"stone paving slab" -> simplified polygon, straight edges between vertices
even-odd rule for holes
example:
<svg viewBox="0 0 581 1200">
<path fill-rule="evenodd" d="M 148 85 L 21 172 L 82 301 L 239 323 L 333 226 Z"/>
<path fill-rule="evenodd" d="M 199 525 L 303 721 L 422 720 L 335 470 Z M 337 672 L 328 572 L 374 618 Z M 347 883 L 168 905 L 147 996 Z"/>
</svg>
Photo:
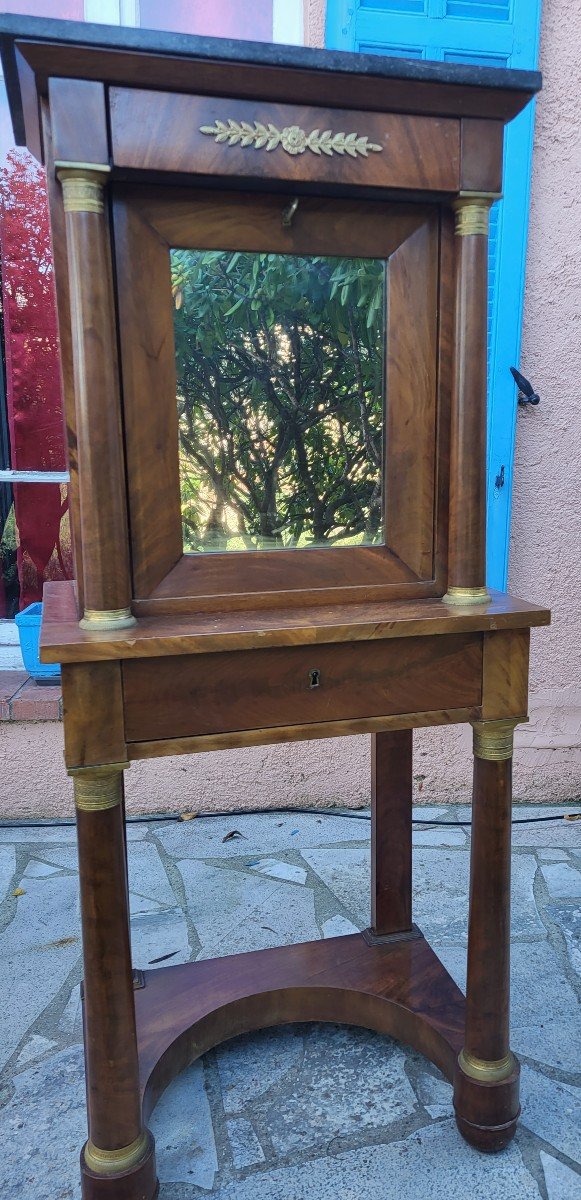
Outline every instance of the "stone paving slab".
<svg viewBox="0 0 581 1200">
<path fill-rule="evenodd" d="M 76 830 L 74 824 L 69 825 L 20 825 L 0 826 L 0 844 L 12 843 L 25 844 L 36 844 L 40 847 L 51 845 L 76 845 Z M 144 839 L 147 834 L 148 827 L 145 823 L 137 822 L 127 822 L 127 841 L 138 841 Z"/>
<path fill-rule="evenodd" d="M 2 937 L 2 980 L 0 992 L 0 1069 L 4 1067 L 27 1032 L 45 1007 L 47 1002 L 62 986 L 81 953 L 80 930 L 77 915 L 77 884 L 74 878 L 61 876 L 57 878 L 22 879 L 23 895 L 11 901 L 12 915 Z"/>
<path fill-rule="evenodd" d="M 581 1194 L 581 894 L 581 824 L 561 821 L 516 827 L 513 866 L 512 1026 L 514 1047 L 523 1062 L 523 1122 L 515 1143 L 502 1156 L 481 1156 L 464 1144 L 455 1130 L 449 1083 L 417 1053 L 372 1033 L 351 1027 L 299 1025 L 247 1035 L 213 1050 L 171 1084 L 152 1116 L 161 1182 L 160 1200 L 331 1200 L 433 1200 L 434 1193 L 451 1200 L 572 1200 Z M 132 904 L 132 941 L 135 965 L 146 968 L 266 946 L 351 933 L 369 923 L 369 821 L 334 814 L 267 814 L 128 825 Z M 78 1200 L 78 1152 L 85 1135 L 84 1090 L 81 1047 L 80 956 L 77 863 L 72 826 L 0 829 L 0 1067 L 0 1196 L 22 1200 Z M 470 830 L 464 825 L 429 826 L 428 820 L 468 821 L 468 809 L 436 807 L 414 810 L 426 821 L 414 827 L 414 915 L 453 977 L 464 987 Z"/>
<path fill-rule="evenodd" d="M 0 904 L 3 903 L 8 893 L 8 890 L 16 870 L 16 856 L 14 846 L 0 846 Z"/>
<path fill-rule="evenodd" d="M 242 1181 L 232 1182 L 214 1192 L 217 1200 L 309 1200 L 360 1200 L 362 1196 L 384 1200 L 433 1200 L 434 1194 L 453 1200 L 505 1200 L 510 1197 L 520 1200 L 538 1200 L 540 1193 L 534 1178 L 527 1169 L 518 1148 L 513 1145 L 501 1156 L 487 1158 L 484 1170 L 482 1157 L 459 1141 L 455 1125 L 448 1121 L 413 1133 L 409 1137 L 384 1145 L 380 1144 L 325 1156 L 309 1161 L 307 1169 L 300 1165 L 257 1171 Z M 170 1200 L 171 1192 L 162 1188 L 159 1200 Z"/>
<path fill-rule="evenodd" d="M 542 1151 L 540 1155 L 548 1194 L 548 1200 L 579 1200 L 580 1182 L 579 1176 L 561 1162 Z"/>
</svg>

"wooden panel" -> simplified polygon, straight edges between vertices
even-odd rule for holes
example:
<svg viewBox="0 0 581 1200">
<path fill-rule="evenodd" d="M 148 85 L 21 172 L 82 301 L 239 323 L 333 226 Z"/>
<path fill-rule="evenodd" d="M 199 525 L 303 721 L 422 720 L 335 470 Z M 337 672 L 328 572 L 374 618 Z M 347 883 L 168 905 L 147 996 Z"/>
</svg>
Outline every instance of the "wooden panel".
<svg viewBox="0 0 581 1200">
<path fill-rule="evenodd" d="M 131 630 L 87 632 L 78 626 L 73 583 L 62 581 L 45 584 L 41 650 L 43 662 L 75 662 L 201 654 L 230 650 L 286 646 L 330 644 L 346 641 L 369 641 L 549 625 L 550 611 L 493 591 L 490 603 L 457 611 L 448 607 L 436 598 L 413 601 L 404 600 L 370 604 L 233 612 L 155 618 L 143 616 Z"/>
<path fill-rule="evenodd" d="M 58 160 L 103 164 L 109 164 L 105 86 L 97 81 L 61 79 L 50 79 L 49 84 L 49 98 L 54 151 L 54 157 Z"/>
<path fill-rule="evenodd" d="M 68 769 L 127 761 L 127 748 L 125 744 L 121 668 L 118 662 L 93 663 L 64 665 L 62 673 L 63 707 L 65 747 L 65 761 Z"/>
<path fill-rule="evenodd" d="M 193 194 L 191 188 L 173 187 L 169 204 L 167 187 L 132 187 L 117 185 L 118 204 L 130 205 L 150 225 L 167 244 L 186 248 L 326 255 L 336 254 L 348 235 L 357 247 L 353 252 L 362 257 L 389 257 L 435 212 L 434 205 L 423 204 L 391 203 L 381 200 L 301 196 L 290 226 L 283 226 L 281 217 L 290 197 L 285 194 L 234 192 L 200 189 Z"/>
<path fill-rule="evenodd" d="M 210 177 L 221 176 L 352 185 L 454 193 L 459 187 L 459 122 L 451 119 L 404 116 L 347 110 L 314 109 L 304 105 L 287 105 L 113 88 L 110 93 L 111 127 L 113 159 L 116 167 Z M 370 143 L 381 146 L 381 151 L 353 156 L 347 153 L 317 153 L 305 148 L 305 136 L 316 130 L 365 136 Z M 242 144 L 242 121 L 249 130 L 257 123 L 281 131 L 297 130 L 293 143 L 290 134 L 273 150 Z M 218 120 L 224 128 L 233 120 L 241 135 L 233 146 L 201 132 L 202 127 L 215 128 Z"/>
<path fill-rule="evenodd" d="M 148 595 L 181 557 L 182 546 L 178 445 L 178 423 L 170 264 L 167 246 L 131 205 L 117 200 L 114 205 L 115 250 L 116 254 L 126 459 L 132 546 L 133 595 Z"/>
<path fill-rule="evenodd" d="M 161 662 L 134 661 L 123 665 L 123 680 L 127 741 L 140 741 L 274 726 L 392 714 L 417 710 L 481 704 L 482 636 L 460 635 L 456 637 L 385 642 L 376 644 L 346 643 L 340 646 L 297 647 L 190 658 L 169 658 Z M 312 686 L 313 672 L 317 672 L 318 686 Z"/>
<path fill-rule="evenodd" d="M 504 125 L 498 121 L 464 118 L 461 123 L 461 153 L 460 184 L 461 190 L 481 192 L 498 193 L 502 192 Z"/>
<path fill-rule="evenodd" d="M 289 947 L 281 947 L 146 972 L 146 986 L 135 995 L 145 1119 L 169 1081 L 195 1058 L 222 1041 L 246 1031 L 292 1021 L 320 1020 L 358 1024 L 398 1038 L 422 1051 L 451 1078 L 463 1037 L 464 1003 L 462 995 L 424 939 L 397 942 L 391 946 L 369 947 L 361 934 Z"/>
<path fill-rule="evenodd" d="M 344 600 L 361 601 L 397 596 L 434 594 L 436 587 L 430 581 L 422 586 L 413 570 L 386 546 L 352 547 L 333 546 L 324 548 L 227 553 L 185 554 L 148 599 L 142 599 L 140 611 L 154 615 L 158 612 L 221 611 L 289 605 L 338 603 Z"/>
<path fill-rule="evenodd" d="M 296 1021 L 315 1020 L 357 1024 L 400 1039 L 433 1060 L 448 1078 L 452 1079 L 464 1032 L 464 998 L 423 937 L 382 946 L 369 946 L 361 933 L 293 946 L 279 947 L 205 961 L 159 968 L 145 972 L 145 987 L 135 992 L 140 1065 L 146 1121 L 160 1095 L 171 1079 L 192 1061 L 222 1041 L 251 1030 Z"/>
<path fill-rule="evenodd" d="M 506 630 L 487 634 L 484 639 L 482 711 L 482 719 L 494 720 L 512 716 L 525 716 L 528 712 L 528 677 L 530 634 L 528 629 Z"/>
<path fill-rule="evenodd" d="M 434 554 L 433 547 L 435 488 L 438 249 L 438 219 L 434 213 L 430 223 L 417 230 L 391 257 L 389 265 L 389 319 L 387 335 L 387 407 L 385 449 L 386 504 L 386 541 L 392 550 L 423 579 L 432 578 L 434 571 Z"/>
<path fill-rule="evenodd" d="M 207 38 L 197 44 L 206 51 L 187 57 L 172 50 L 162 53 L 157 45 L 139 54 L 130 49 L 101 46 L 97 49 L 52 41 L 34 41 L 28 18 L 27 36 L 15 42 L 15 58 L 25 120 L 18 115 L 19 132 L 25 130 L 27 143 L 32 152 L 39 151 L 37 93 L 46 94 L 48 77 L 57 76 L 100 80 L 140 88 L 146 79 L 149 88 L 188 90 L 194 77 L 197 93 L 221 95 L 228 94 L 293 103 L 299 94 L 303 103 L 343 108 L 347 93 L 352 108 L 446 116 L 488 117 L 506 122 L 523 109 L 541 85 L 539 73 L 494 70 L 494 87 L 480 77 L 466 81 L 470 68 L 459 68 L 452 64 L 419 64 L 422 74 L 407 79 L 399 61 L 394 64 L 378 56 L 352 56 L 326 54 L 324 70 L 317 66 L 321 55 L 292 48 L 294 63 L 280 66 L 280 47 L 261 47 L 261 62 L 236 62 L 236 44 L 213 39 L 211 50 Z M 267 59 L 269 52 L 276 56 L 277 65 Z M 224 52 L 231 61 L 219 61 Z"/>
<path fill-rule="evenodd" d="M 480 716 L 480 707 L 444 709 L 400 714 L 393 716 L 373 717 L 287 726 L 280 726 L 227 733 L 128 743 L 128 756 L 130 761 L 182 754 L 203 753 L 220 750 L 334 738 L 361 734 L 372 735 L 378 733 L 465 723 Z"/>
</svg>

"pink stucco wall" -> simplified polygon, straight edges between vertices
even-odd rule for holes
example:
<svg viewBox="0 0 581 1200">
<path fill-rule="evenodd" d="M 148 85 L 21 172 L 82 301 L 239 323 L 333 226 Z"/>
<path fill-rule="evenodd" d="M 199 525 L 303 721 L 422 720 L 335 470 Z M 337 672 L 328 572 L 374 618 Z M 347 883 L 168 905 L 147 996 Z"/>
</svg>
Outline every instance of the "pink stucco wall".
<svg viewBox="0 0 581 1200">
<path fill-rule="evenodd" d="M 545 81 L 537 109 L 521 365 L 543 399 L 535 411 L 524 410 L 518 416 L 509 587 L 516 594 L 549 604 L 554 615 L 551 628 L 532 635 L 530 728 L 520 736 L 532 786 L 541 772 L 549 785 L 578 799 L 581 795 L 581 455 L 581 141 L 581 65 L 579 53 L 579 7 L 575 0 L 545 0 L 541 37 L 541 67 Z"/>
<path fill-rule="evenodd" d="M 513 594 L 552 606 L 552 629 L 532 632 L 531 724 L 516 731 L 515 798 L 529 801 L 578 800 L 581 795 L 581 503 L 579 477 L 581 470 L 581 275 L 581 68 L 575 29 L 576 0 L 545 0 L 541 44 L 544 89 L 538 101 L 521 367 L 543 397 L 537 410 L 518 412 L 510 584 Z M 161 760 L 133 765 L 127 776 L 128 811 L 184 811 L 286 805 L 364 805 L 369 799 L 369 738 L 351 738 Z M 4 762 L 0 791 L 0 812 L 7 816 L 71 814 L 71 787 L 62 767 L 62 726 L 48 723 L 41 725 L 0 725 L 0 748 Z M 470 729 L 464 728 L 420 731 L 416 735 L 416 800 L 430 802 L 469 799 L 471 762 Z M 322 45 L 324 0 L 305 0 L 305 41 Z"/>
</svg>

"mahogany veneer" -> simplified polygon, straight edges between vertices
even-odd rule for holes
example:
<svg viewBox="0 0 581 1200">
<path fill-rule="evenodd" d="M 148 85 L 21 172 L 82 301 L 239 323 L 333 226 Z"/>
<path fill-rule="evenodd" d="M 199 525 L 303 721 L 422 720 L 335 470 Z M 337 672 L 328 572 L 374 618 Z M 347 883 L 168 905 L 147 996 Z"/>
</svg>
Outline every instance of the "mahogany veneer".
<svg viewBox="0 0 581 1200">
<path fill-rule="evenodd" d="M 240 1033 L 290 1021 L 323 1020 L 359 1024 L 411 1044 L 436 1064 L 453 1085 L 458 1127 L 470 1144 L 491 1152 L 508 1144 L 519 1116 L 518 1069 L 509 1041 L 511 755 L 514 725 L 527 719 L 529 630 L 550 620 L 546 610 L 485 588 L 487 209 L 501 190 L 504 127 L 541 86 L 537 74 L 332 53 L 4 16 L 0 42 L 16 135 L 47 167 L 71 478 L 70 497 L 76 580 L 45 587 L 42 659 L 62 663 L 66 765 L 75 782 L 84 963 L 84 1013 L 89 1137 L 80 1156 L 84 1200 L 154 1200 L 157 1188 L 154 1145 L 145 1125 L 159 1096 L 177 1072 L 212 1046 Z M 380 260 L 384 283 L 380 338 L 384 369 L 383 452 L 374 447 L 362 414 L 366 453 L 378 466 L 383 535 L 373 544 L 183 553 L 174 323 L 170 249 Z M 123 772 L 134 759 L 357 733 L 372 735 L 371 925 L 363 934 L 147 971 L 134 979 L 130 950 Z M 412 920 L 412 729 L 460 722 L 474 725 L 474 782 L 466 1001 Z M 364 415 L 365 391 L 359 374 L 352 394 Z M 277 135 L 269 151 L 257 135 L 264 126 Z M 231 121 L 246 137 L 215 136 Z M 292 427 L 297 457 L 302 439 L 297 416 Z M 316 141 L 328 129 L 327 152 Z"/>
</svg>

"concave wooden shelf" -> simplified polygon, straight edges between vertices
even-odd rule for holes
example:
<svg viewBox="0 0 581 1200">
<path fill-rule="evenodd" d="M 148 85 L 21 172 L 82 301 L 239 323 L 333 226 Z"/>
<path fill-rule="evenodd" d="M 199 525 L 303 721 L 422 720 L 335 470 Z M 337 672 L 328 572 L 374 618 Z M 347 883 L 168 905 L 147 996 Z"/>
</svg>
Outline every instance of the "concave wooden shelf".
<svg viewBox="0 0 581 1200">
<path fill-rule="evenodd" d="M 245 953 L 223 958 L 160 968 L 144 973 L 145 986 L 135 991 L 141 1090 L 146 1121 L 161 1093 L 180 1071 L 211 1048 L 242 1033 L 293 1022 L 323 1021 L 358 1025 L 398 1039 L 426 1055 L 452 1082 L 458 1054 L 464 1042 L 465 998 L 422 935 L 402 937 L 386 944 L 370 945 L 362 933 L 337 938 Z"/>
<path fill-rule="evenodd" d="M 52 582 L 45 585 L 41 640 L 42 662 L 91 662 L 291 646 L 476 632 L 547 625 L 551 622 L 549 610 L 492 590 L 489 604 L 461 608 L 447 606 L 438 598 L 432 598 L 351 605 L 324 606 L 148 617 L 140 617 L 134 627 L 122 630 L 86 632 L 80 628 L 73 582 Z"/>
</svg>

